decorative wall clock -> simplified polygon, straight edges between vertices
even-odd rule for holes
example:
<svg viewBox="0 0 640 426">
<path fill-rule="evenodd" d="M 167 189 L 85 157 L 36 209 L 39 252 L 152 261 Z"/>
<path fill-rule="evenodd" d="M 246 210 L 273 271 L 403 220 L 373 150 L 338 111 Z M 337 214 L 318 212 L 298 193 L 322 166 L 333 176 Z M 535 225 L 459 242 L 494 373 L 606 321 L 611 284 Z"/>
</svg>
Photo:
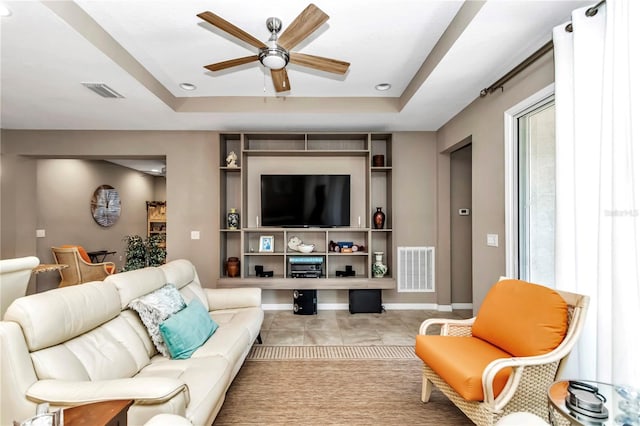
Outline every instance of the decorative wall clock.
<svg viewBox="0 0 640 426">
<path fill-rule="evenodd" d="M 100 226 L 109 227 L 113 225 L 120 216 L 121 208 L 120 198 L 118 192 L 112 186 L 106 185 L 100 185 L 94 192 L 91 202 L 91 213 L 94 219 Z"/>
</svg>

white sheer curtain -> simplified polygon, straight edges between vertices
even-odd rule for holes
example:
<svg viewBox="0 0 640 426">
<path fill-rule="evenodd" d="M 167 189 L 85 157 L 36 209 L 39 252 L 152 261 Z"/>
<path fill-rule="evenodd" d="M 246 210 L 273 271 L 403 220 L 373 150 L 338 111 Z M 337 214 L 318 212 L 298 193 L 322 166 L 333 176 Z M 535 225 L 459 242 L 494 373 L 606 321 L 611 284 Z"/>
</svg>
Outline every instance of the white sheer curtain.
<svg viewBox="0 0 640 426">
<path fill-rule="evenodd" d="M 564 31 L 566 24 L 553 29 L 556 73 L 556 220 L 556 284 L 557 288 L 589 295 L 591 299 L 586 325 L 578 346 L 572 355 L 564 376 L 640 386 L 640 34 L 640 3 L 636 0 L 608 0 L 592 18 L 585 15 L 586 8 L 575 10 L 572 15 L 573 32 Z"/>
</svg>

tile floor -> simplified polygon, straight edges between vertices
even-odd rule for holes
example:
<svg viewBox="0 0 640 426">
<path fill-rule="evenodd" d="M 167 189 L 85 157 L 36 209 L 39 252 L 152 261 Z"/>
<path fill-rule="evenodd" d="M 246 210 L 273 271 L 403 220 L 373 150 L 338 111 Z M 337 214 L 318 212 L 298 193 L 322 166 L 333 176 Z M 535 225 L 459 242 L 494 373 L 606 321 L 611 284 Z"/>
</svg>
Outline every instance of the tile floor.
<svg viewBox="0 0 640 426">
<path fill-rule="evenodd" d="M 417 332 L 420 325 L 425 319 L 436 317 L 462 319 L 471 317 L 473 313 L 469 310 L 463 310 L 451 312 L 443 312 L 423 310 L 392 310 L 377 314 L 350 314 L 347 310 L 331 311 L 323 310 L 314 315 L 296 315 L 291 311 L 266 311 L 261 333 L 263 344 L 278 346 L 302 346 L 361 345 L 365 346 L 380 345 L 414 345 Z"/>
</svg>

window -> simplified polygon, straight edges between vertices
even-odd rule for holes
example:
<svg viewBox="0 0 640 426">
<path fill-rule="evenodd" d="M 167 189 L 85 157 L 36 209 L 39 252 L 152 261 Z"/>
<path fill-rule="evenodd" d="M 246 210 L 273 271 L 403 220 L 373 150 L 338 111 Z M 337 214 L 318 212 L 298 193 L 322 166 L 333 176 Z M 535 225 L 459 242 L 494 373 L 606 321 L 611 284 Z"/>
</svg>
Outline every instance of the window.
<svg viewBox="0 0 640 426">
<path fill-rule="evenodd" d="M 506 275 L 554 287 L 555 278 L 555 112 L 554 85 L 552 84 L 505 112 L 505 223 Z"/>
<path fill-rule="evenodd" d="M 555 207 L 555 107 L 553 99 L 536 105 L 531 110 L 517 118 L 518 136 L 518 271 L 521 279 L 552 286 L 554 285 Z"/>
</svg>

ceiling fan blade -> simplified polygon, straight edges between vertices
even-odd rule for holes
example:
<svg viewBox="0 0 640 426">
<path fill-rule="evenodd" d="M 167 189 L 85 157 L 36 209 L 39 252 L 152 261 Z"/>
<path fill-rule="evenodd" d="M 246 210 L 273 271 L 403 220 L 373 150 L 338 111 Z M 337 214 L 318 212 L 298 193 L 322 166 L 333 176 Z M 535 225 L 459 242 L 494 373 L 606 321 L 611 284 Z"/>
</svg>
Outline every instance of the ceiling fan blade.
<svg viewBox="0 0 640 426">
<path fill-rule="evenodd" d="M 272 79 L 276 92 L 282 92 L 290 90 L 290 85 L 287 73 L 286 68 L 283 68 L 278 70 L 271 70 Z"/>
<path fill-rule="evenodd" d="M 250 56 L 242 57 L 225 61 L 212 64 L 203 67 L 213 72 L 222 70 L 244 64 L 259 60 L 258 59 L 258 55 L 252 55 Z"/>
<path fill-rule="evenodd" d="M 329 16 L 313 4 L 309 4 L 294 20 L 284 31 L 279 37 L 277 41 L 279 45 L 288 50 L 293 48 L 317 29 L 325 22 L 329 19 Z"/>
<path fill-rule="evenodd" d="M 265 43 L 261 41 L 229 22 L 209 11 L 206 11 L 196 15 L 200 18 L 233 36 L 257 48 L 267 47 Z"/>
<path fill-rule="evenodd" d="M 349 67 L 350 63 L 329 58 L 305 54 L 290 52 L 290 63 L 312 68 L 327 72 L 339 74 L 345 74 Z"/>
</svg>

